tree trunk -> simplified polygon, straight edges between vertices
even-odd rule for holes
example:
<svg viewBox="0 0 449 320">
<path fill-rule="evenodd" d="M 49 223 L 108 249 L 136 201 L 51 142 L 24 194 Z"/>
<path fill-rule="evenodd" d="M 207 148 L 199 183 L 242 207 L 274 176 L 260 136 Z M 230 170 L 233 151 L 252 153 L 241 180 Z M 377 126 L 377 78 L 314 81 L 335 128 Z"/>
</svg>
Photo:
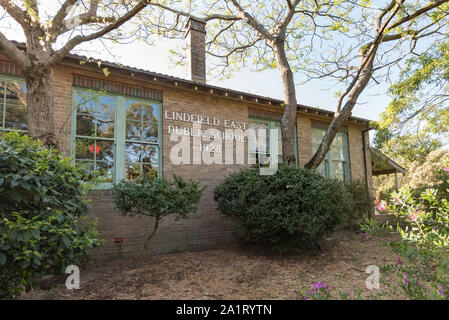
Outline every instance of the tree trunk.
<svg viewBox="0 0 449 320">
<path fill-rule="evenodd" d="M 155 219 L 153 232 L 145 239 L 144 244 L 144 254 L 147 255 L 148 248 L 148 244 L 151 239 L 152 239 L 156 232 L 157 231 L 160 218 L 158 217 L 155 218 Z"/>
<path fill-rule="evenodd" d="M 44 145 L 57 147 L 57 141 L 54 129 L 54 97 L 53 74 L 53 68 L 42 64 L 33 63 L 32 66 L 24 70 L 24 76 L 27 87 L 27 113 L 28 135 L 33 138 L 41 140 Z"/>
<path fill-rule="evenodd" d="M 336 135 L 344 122 L 350 117 L 358 99 L 358 98 L 368 84 L 373 72 L 373 64 L 377 49 L 377 44 L 374 51 L 360 74 L 359 78 L 350 93 L 347 101 L 342 109 L 335 111 L 334 118 L 328 128 L 326 133 L 321 142 L 319 147 L 309 162 L 304 167 L 308 169 L 316 169 L 324 159 Z M 360 64 L 363 65 L 364 61 Z"/>
<path fill-rule="evenodd" d="M 292 71 L 285 53 L 285 41 L 277 40 L 272 44 L 277 61 L 283 83 L 285 102 L 281 125 L 282 133 L 282 157 L 284 162 L 292 166 L 296 165 L 296 159 L 294 143 L 295 129 L 297 106 L 296 93 L 293 75 Z"/>
</svg>

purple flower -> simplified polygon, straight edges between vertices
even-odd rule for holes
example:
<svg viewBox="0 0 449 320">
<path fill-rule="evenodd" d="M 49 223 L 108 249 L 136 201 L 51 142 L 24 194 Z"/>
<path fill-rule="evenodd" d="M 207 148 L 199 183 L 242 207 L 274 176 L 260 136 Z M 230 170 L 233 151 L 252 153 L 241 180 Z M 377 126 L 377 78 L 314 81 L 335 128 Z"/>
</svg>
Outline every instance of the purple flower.
<svg viewBox="0 0 449 320">
<path fill-rule="evenodd" d="M 385 210 L 386 208 L 386 203 L 382 202 L 378 207 L 378 210 L 381 211 Z"/>
<path fill-rule="evenodd" d="M 408 286 L 409 283 L 408 274 L 407 272 L 406 275 L 405 274 L 403 282 L 405 286 Z"/>
<path fill-rule="evenodd" d="M 440 288 L 438 290 L 438 294 L 441 296 L 445 295 L 444 294 L 444 289 L 443 291 L 444 287 L 444 285 L 441 281 L 440 286 Z"/>
<path fill-rule="evenodd" d="M 324 282 L 317 282 L 313 284 L 312 289 L 316 291 L 317 290 L 324 287 Z"/>
<path fill-rule="evenodd" d="M 403 263 L 403 261 L 402 261 L 400 256 L 397 256 L 397 261 L 398 265 L 402 265 Z"/>
<path fill-rule="evenodd" d="M 325 285 L 323 281 L 319 282 L 317 282 L 313 284 L 312 289 L 313 292 L 316 292 L 322 289 L 327 293 L 328 291 L 328 286 Z"/>
<path fill-rule="evenodd" d="M 444 170 L 445 171 L 449 171 L 449 167 L 445 167 Z"/>
</svg>

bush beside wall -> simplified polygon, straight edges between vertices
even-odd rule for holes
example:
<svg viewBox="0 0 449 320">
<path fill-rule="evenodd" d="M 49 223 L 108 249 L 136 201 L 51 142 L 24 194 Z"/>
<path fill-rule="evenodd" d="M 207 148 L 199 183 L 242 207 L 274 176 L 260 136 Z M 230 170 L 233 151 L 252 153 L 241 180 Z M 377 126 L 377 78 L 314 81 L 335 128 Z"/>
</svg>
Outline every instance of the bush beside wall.
<svg viewBox="0 0 449 320">
<path fill-rule="evenodd" d="M 245 169 L 228 177 L 214 190 L 214 198 L 217 203 L 219 211 L 224 214 L 238 219 L 246 234 L 246 240 L 250 242 L 263 243 L 278 246 L 285 242 L 312 247 L 317 246 L 319 241 L 332 232 L 341 224 L 355 222 L 368 212 L 365 208 L 369 209 L 369 198 L 365 187 L 360 184 L 346 186 L 340 180 L 328 179 L 313 171 L 285 166 L 281 166 L 275 175 L 261 176 L 258 169 Z"/>
</svg>

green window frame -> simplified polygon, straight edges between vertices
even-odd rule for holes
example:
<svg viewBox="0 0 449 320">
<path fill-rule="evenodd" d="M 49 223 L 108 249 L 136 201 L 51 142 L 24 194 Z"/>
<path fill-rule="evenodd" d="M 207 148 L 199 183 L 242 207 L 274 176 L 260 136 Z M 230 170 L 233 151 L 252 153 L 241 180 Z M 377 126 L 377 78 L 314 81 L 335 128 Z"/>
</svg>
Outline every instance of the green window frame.
<svg viewBox="0 0 449 320">
<path fill-rule="evenodd" d="M 14 131 L 26 133 L 27 131 L 27 116 L 26 93 L 26 82 L 22 79 L 24 78 L 0 74 L 0 97 L 1 101 L 0 112 L 0 131 Z"/>
<path fill-rule="evenodd" d="M 282 163 L 282 140 L 281 121 L 277 120 L 272 120 L 253 117 L 249 117 L 249 128 L 251 128 L 251 124 L 256 124 L 256 129 L 261 129 L 261 125 L 265 125 L 266 129 L 278 129 L 279 131 L 278 139 L 279 139 L 278 159 L 278 163 Z M 261 166 L 268 167 L 270 162 L 271 156 L 269 153 L 270 147 L 270 138 L 268 133 L 266 136 L 266 154 L 260 154 L 255 150 L 248 150 L 248 157 L 250 157 L 250 154 L 254 154 L 256 161 L 255 166 L 259 167 Z M 296 125 L 295 123 L 294 145 L 294 149 L 296 160 L 296 166 L 298 167 L 299 163 L 298 159 L 297 140 L 297 136 Z"/>
<path fill-rule="evenodd" d="M 137 97 L 77 87 L 73 87 L 72 96 L 71 149 L 72 162 L 76 165 L 86 164 L 86 181 L 95 180 L 95 188 L 102 189 L 109 189 L 114 184 L 126 179 L 134 180 L 143 173 L 158 177 L 162 177 L 162 102 Z"/>
<path fill-rule="evenodd" d="M 340 179 L 347 183 L 350 181 L 349 153 L 348 150 L 348 137 L 346 132 L 342 131 L 338 132 L 333 141 L 330 148 L 323 161 L 316 170 L 328 178 L 335 178 Z M 316 127 L 312 127 L 312 144 L 313 152 L 316 152 L 326 132 L 326 128 Z"/>
</svg>

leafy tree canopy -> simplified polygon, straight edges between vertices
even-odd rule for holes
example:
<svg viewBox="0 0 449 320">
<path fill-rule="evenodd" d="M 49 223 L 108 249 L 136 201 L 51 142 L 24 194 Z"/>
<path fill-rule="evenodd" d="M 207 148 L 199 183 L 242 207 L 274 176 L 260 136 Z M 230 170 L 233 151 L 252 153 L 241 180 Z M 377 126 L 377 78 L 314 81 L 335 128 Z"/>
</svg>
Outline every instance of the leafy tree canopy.
<svg viewBox="0 0 449 320">
<path fill-rule="evenodd" d="M 447 102 L 449 98 L 449 42 L 443 41 L 431 47 L 426 52 L 408 59 L 405 69 L 401 72 L 400 79 L 390 87 L 390 94 L 393 99 L 377 124 L 376 145 L 388 154 L 396 153 L 405 163 L 420 159 L 424 159 L 427 154 L 449 142 L 449 106 Z"/>
</svg>

